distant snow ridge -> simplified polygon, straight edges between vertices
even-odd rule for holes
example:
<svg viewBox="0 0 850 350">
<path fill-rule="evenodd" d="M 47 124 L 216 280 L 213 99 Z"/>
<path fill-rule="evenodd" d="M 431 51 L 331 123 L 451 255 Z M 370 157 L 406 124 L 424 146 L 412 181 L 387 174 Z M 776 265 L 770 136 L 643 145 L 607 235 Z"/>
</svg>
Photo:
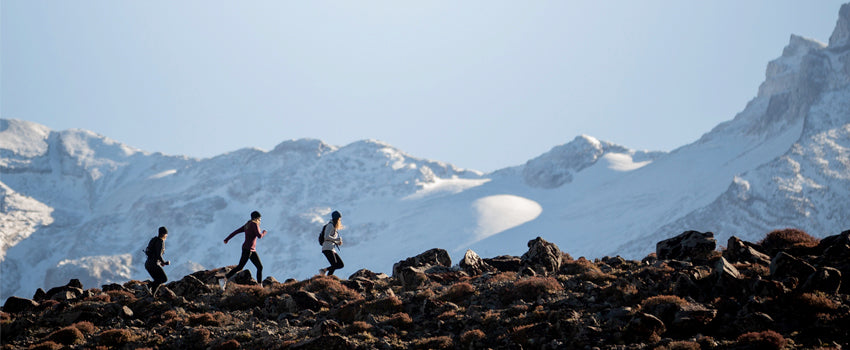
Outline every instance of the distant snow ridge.
<svg viewBox="0 0 850 350">
<path fill-rule="evenodd" d="M 613 156 L 615 161 L 632 171 L 636 164 L 642 166 L 663 153 L 658 152 L 635 151 L 612 143 L 598 140 L 590 136 L 582 135 L 577 137 L 571 142 L 556 147 L 544 154 L 527 162 L 523 169 L 523 177 L 529 186 L 549 189 L 559 187 L 572 181 L 575 174 L 594 164 L 604 155 L 617 154 L 622 156 Z M 636 163 L 627 165 L 623 162 L 625 154 Z M 632 163 L 631 159 L 628 163 Z"/>
<path fill-rule="evenodd" d="M 780 57 L 768 64 L 766 78 L 754 99 L 733 119 L 720 124 L 694 142 L 670 152 L 638 151 L 583 135 L 523 164 L 486 174 L 437 161 L 416 158 L 381 141 L 366 140 L 339 147 L 310 139 L 284 141 L 272 150 L 243 149 L 206 159 L 147 153 L 84 130 L 55 131 L 24 120 L 0 120 L 0 300 L 12 295 L 28 297 L 39 287 L 62 285 L 77 277 L 89 288 L 124 279 L 148 280 L 142 250 L 160 225 L 169 228 L 165 257 L 173 263 L 165 271 L 171 276 L 236 264 L 241 242 L 222 244 L 223 237 L 245 222 L 253 209 L 263 213 L 262 227 L 270 232 L 256 245 L 268 276 L 305 279 L 327 264 L 314 237 L 333 209 L 343 212 L 342 277 L 361 268 L 388 273 L 395 262 L 434 247 L 452 249 L 456 263 L 469 247 L 482 256 L 522 254 L 526 243 L 540 235 L 574 256 L 600 257 L 613 254 L 638 259 L 655 250 L 655 243 L 687 230 L 712 231 L 720 243 L 732 235 L 754 242 L 773 229 L 797 227 L 819 237 L 841 233 L 850 221 L 850 64 L 850 5 L 843 5 L 829 46 L 794 35 Z"/>
</svg>

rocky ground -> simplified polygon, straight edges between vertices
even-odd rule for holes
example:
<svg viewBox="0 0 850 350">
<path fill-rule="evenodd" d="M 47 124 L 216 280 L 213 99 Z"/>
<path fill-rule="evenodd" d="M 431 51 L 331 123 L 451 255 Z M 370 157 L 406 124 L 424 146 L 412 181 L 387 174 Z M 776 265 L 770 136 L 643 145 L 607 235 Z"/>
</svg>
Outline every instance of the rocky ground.
<svg viewBox="0 0 850 350">
<path fill-rule="evenodd" d="M 656 252 L 639 261 L 613 257 L 591 260 L 571 257 L 540 237 L 529 242 L 527 254 L 481 259 L 472 250 L 455 266 L 445 250 L 433 249 L 395 264 L 391 276 L 361 269 L 344 280 L 331 276 L 317 276 L 305 281 L 266 279 L 259 285 L 247 270 L 236 275 L 223 291 L 215 278 L 223 269 L 197 272 L 167 284 L 154 299 L 146 291 L 147 282 L 135 281 L 86 289 L 76 280 L 46 292 L 38 289 L 32 299 L 10 297 L 2 308 L 2 349 L 239 349 L 487 349 L 839 349 L 850 344 L 850 231 L 818 240 L 801 231 L 792 229 L 770 232 L 758 244 L 732 238 L 718 251 L 712 234 L 690 231 L 658 243 Z"/>
</svg>

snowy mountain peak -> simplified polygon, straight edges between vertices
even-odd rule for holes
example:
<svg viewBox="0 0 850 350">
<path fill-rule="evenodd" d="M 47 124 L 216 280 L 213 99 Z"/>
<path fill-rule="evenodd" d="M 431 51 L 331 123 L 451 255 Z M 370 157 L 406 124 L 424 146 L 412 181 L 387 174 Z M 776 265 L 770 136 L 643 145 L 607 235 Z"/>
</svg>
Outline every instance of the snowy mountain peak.
<svg viewBox="0 0 850 350">
<path fill-rule="evenodd" d="M 34 157 L 46 154 L 48 147 L 47 139 L 50 134 L 50 130 L 45 126 L 35 123 L 26 121 L 11 119 L 0 119 L 0 153 L 3 157 L 0 161 L 0 166 L 7 166 L 6 162 L 14 156 L 21 157 Z"/>
<path fill-rule="evenodd" d="M 839 17 L 837 21 L 836 26 L 829 40 L 829 48 L 837 48 L 850 45 L 850 3 L 841 5 L 839 13 Z"/>
<path fill-rule="evenodd" d="M 759 88 L 758 97 L 765 97 L 788 92 L 797 82 L 804 57 L 812 51 L 824 49 L 826 45 L 818 41 L 800 36 L 796 35 L 791 35 L 789 43 L 783 50 L 782 56 L 768 63 L 765 76 L 766 78 Z"/>
<path fill-rule="evenodd" d="M 635 151 L 613 143 L 599 140 L 587 135 L 579 135 L 571 142 L 553 148 L 548 152 L 527 162 L 523 169 L 523 178 L 528 186 L 543 188 L 556 188 L 572 181 L 575 174 L 584 169 L 590 167 L 606 154 L 620 154 L 635 156 L 642 161 L 650 160 L 662 152 Z"/>
<path fill-rule="evenodd" d="M 320 156 L 326 153 L 331 152 L 338 148 L 327 144 L 318 139 L 301 139 L 297 140 L 291 140 L 282 142 L 275 147 L 270 153 L 277 154 L 294 153 L 299 154 Z"/>
</svg>

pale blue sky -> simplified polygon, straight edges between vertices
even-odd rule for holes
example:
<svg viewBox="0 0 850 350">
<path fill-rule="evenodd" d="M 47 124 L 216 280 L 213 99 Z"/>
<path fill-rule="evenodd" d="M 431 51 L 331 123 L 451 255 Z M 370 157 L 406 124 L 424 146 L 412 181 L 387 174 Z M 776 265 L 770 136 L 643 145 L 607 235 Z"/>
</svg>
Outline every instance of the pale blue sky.
<svg viewBox="0 0 850 350">
<path fill-rule="evenodd" d="M 792 33 L 826 42 L 836 22 L 841 1 L 509 1 L 61 1 L 1 0 L 0 13 L 2 94 L 0 117 L 35 121 L 56 130 L 85 128 L 146 151 L 206 158 L 248 146 L 269 150 L 284 140 L 314 137 L 339 146 L 363 139 L 383 140 L 412 155 L 451 163 L 461 167 L 489 171 L 520 164 L 582 133 L 637 149 L 670 150 L 696 140 L 718 123 L 731 119 L 755 96 L 768 62 L 779 56 Z"/>
</svg>

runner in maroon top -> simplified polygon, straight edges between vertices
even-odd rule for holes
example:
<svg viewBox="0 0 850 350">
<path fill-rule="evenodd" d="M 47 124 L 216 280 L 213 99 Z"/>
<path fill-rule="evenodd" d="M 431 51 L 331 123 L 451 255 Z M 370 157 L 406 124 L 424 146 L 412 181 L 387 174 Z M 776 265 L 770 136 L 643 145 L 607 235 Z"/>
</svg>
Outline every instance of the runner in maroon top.
<svg viewBox="0 0 850 350">
<path fill-rule="evenodd" d="M 226 245 L 229 240 L 239 233 L 245 233 L 245 240 L 242 246 L 242 254 L 238 265 L 227 273 L 225 277 L 228 279 L 243 269 L 249 259 L 255 266 L 257 270 L 257 282 L 262 282 L 262 271 L 263 267 L 259 257 L 256 251 L 256 245 L 257 239 L 262 238 L 268 232 L 265 230 L 260 231 L 260 226 L 261 216 L 259 212 L 255 211 L 251 213 L 251 220 L 231 233 L 228 237 L 223 240 Z"/>
</svg>

